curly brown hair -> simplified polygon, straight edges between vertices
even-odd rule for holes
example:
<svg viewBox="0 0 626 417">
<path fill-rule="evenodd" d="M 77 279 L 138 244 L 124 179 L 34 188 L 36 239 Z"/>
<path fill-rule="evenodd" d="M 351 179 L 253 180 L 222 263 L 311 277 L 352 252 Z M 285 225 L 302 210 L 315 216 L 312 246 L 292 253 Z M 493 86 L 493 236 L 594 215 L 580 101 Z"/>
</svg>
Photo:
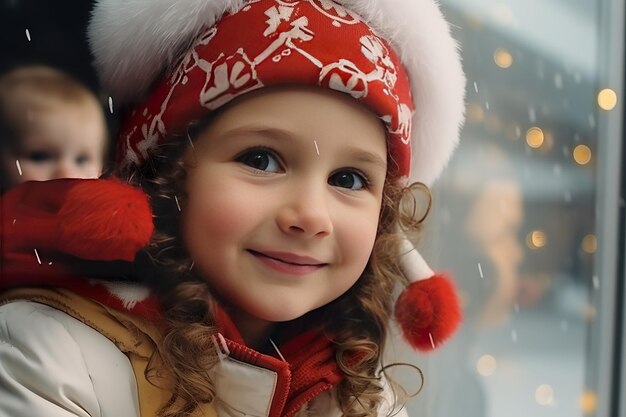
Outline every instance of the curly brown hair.
<svg viewBox="0 0 626 417">
<path fill-rule="evenodd" d="M 216 389 L 209 376 L 209 370 L 218 360 L 210 338 L 218 331 L 209 305 L 215 298 L 208 283 L 194 272 L 193 263 L 182 242 L 179 225 L 181 205 L 185 199 L 183 184 L 187 175 L 182 155 L 192 139 L 214 119 L 213 115 L 190 129 L 187 137 L 176 138 L 161 146 L 143 167 L 129 176 L 129 181 L 141 186 L 150 196 L 154 212 L 156 231 L 148 250 L 153 263 L 157 267 L 148 279 L 157 290 L 167 323 L 159 352 L 162 368 L 173 376 L 173 395 L 160 411 L 162 417 L 189 417 L 199 404 L 213 402 Z M 366 268 L 354 286 L 339 298 L 320 309 L 324 324 L 323 333 L 331 335 L 337 364 L 344 376 L 336 389 L 340 409 L 345 417 L 363 417 L 376 416 L 383 388 L 380 373 L 385 343 L 392 312 L 394 288 L 408 284 L 398 265 L 400 239 L 418 232 L 423 218 L 416 220 L 417 205 L 413 187 L 404 187 L 387 180 L 384 187 L 376 241 Z"/>
</svg>

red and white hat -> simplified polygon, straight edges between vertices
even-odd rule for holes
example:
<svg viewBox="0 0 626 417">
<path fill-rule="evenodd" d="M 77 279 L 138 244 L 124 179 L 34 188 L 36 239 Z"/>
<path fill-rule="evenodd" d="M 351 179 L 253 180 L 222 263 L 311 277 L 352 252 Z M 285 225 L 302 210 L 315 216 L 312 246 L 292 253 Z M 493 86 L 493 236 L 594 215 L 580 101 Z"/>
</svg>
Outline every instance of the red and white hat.
<svg viewBox="0 0 626 417">
<path fill-rule="evenodd" d="M 118 161 L 122 169 L 131 169 L 147 160 L 154 148 L 175 135 L 185 136 L 187 126 L 209 112 L 248 92 L 268 86 L 283 84 L 314 85 L 346 93 L 370 108 L 387 127 L 392 177 L 402 183 L 417 181 L 430 185 L 438 177 L 456 146 L 464 115 L 465 81 L 457 46 L 435 0 L 97 0 L 89 28 L 89 39 L 101 79 L 116 106 L 131 109 L 123 121 L 118 141 Z M 396 315 L 408 339 L 414 346 L 427 349 L 435 347 L 453 331 L 461 318 L 454 290 L 449 281 L 433 273 L 409 241 L 402 257 L 403 270 L 413 283 L 401 296 L 396 306 Z"/>
</svg>

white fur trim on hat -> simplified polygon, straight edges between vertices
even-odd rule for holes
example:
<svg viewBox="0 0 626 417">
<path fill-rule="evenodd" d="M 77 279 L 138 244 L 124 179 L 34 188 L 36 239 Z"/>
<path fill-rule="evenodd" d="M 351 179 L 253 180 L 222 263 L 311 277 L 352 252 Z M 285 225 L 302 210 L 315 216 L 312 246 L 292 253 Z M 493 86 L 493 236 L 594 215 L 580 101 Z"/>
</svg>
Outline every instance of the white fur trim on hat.
<svg viewBox="0 0 626 417">
<path fill-rule="evenodd" d="M 212 26 L 226 12 L 239 10 L 248 0 L 96 0 L 88 30 L 88 38 L 102 84 L 119 104 L 138 102 L 163 70 L 173 65 L 192 44 L 203 28 Z"/>
<path fill-rule="evenodd" d="M 435 0 L 335 0 L 340 4 L 360 15 L 371 27 L 390 42 L 401 59 L 410 77 L 412 93 L 416 109 L 413 122 L 412 142 L 411 181 L 420 181 L 429 185 L 438 177 L 455 148 L 464 119 L 465 78 L 461 65 L 457 43 L 450 34 L 450 29 Z M 238 10 L 251 0 L 97 0 L 88 31 L 90 44 L 103 85 L 118 104 L 132 103 L 141 100 L 149 87 L 161 73 L 175 63 L 205 27 L 213 25 L 225 12 Z"/>
</svg>

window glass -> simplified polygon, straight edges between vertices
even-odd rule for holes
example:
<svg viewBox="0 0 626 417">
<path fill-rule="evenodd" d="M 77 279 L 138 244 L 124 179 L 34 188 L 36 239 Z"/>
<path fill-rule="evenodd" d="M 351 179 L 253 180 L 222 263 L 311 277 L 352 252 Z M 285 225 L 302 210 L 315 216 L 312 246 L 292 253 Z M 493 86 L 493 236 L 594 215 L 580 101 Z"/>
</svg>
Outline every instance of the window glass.
<svg viewBox="0 0 626 417">
<path fill-rule="evenodd" d="M 606 170 L 613 154 L 620 152 L 621 135 L 609 118 L 617 118 L 621 79 L 620 72 L 607 67 L 622 68 L 623 27 L 610 20 L 611 10 L 623 12 L 623 7 L 601 0 L 442 0 L 444 12 L 454 25 L 454 35 L 460 40 L 467 79 L 467 120 L 457 153 L 433 190 L 434 203 L 420 248 L 434 268 L 452 274 L 461 294 L 465 318 L 461 331 L 438 352 L 417 357 L 426 382 L 423 391 L 409 403 L 409 416 L 438 417 L 565 417 L 608 414 L 598 412 L 609 393 L 598 395 L 598 387 L 611 376 L 603 375 L 602 364 L 602 342 L 610 347 L 614 331 L 610 325 L 601 333 L 598 328 L 614 319 L 613 302 L 600 293 L 616 286 L 614 271 L 600 269 L 599 251 L 616 237 L 602 231 L 616 225 L 616 217 L 599 216 L 606 204 L 617 202 L 615 187 L 619 180 Z M 410 388 L 419 379 L 402 373 Z"/>
</svg>

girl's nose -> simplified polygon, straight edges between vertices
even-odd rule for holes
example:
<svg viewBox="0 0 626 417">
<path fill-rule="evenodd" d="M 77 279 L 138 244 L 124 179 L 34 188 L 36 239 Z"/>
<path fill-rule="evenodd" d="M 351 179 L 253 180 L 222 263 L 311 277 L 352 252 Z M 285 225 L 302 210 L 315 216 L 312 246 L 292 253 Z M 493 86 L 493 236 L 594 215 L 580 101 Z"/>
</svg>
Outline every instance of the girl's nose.
<svg viewBox="0 0 626 417">
<path fill-rule="evenodd" d="M 326 187 L 293 187 L 289 193 L 285 193 L 284 197 L 285 201 L 281 206 L 277 215 L 276 219 L 278 226 L 283 232 L 291 235 L 295 235 L 307 238 L 317 236 L 322 237 L 330 235 L 333 231 L 333 223 L 331 219 L 326 193 Z"/>
</svg>

